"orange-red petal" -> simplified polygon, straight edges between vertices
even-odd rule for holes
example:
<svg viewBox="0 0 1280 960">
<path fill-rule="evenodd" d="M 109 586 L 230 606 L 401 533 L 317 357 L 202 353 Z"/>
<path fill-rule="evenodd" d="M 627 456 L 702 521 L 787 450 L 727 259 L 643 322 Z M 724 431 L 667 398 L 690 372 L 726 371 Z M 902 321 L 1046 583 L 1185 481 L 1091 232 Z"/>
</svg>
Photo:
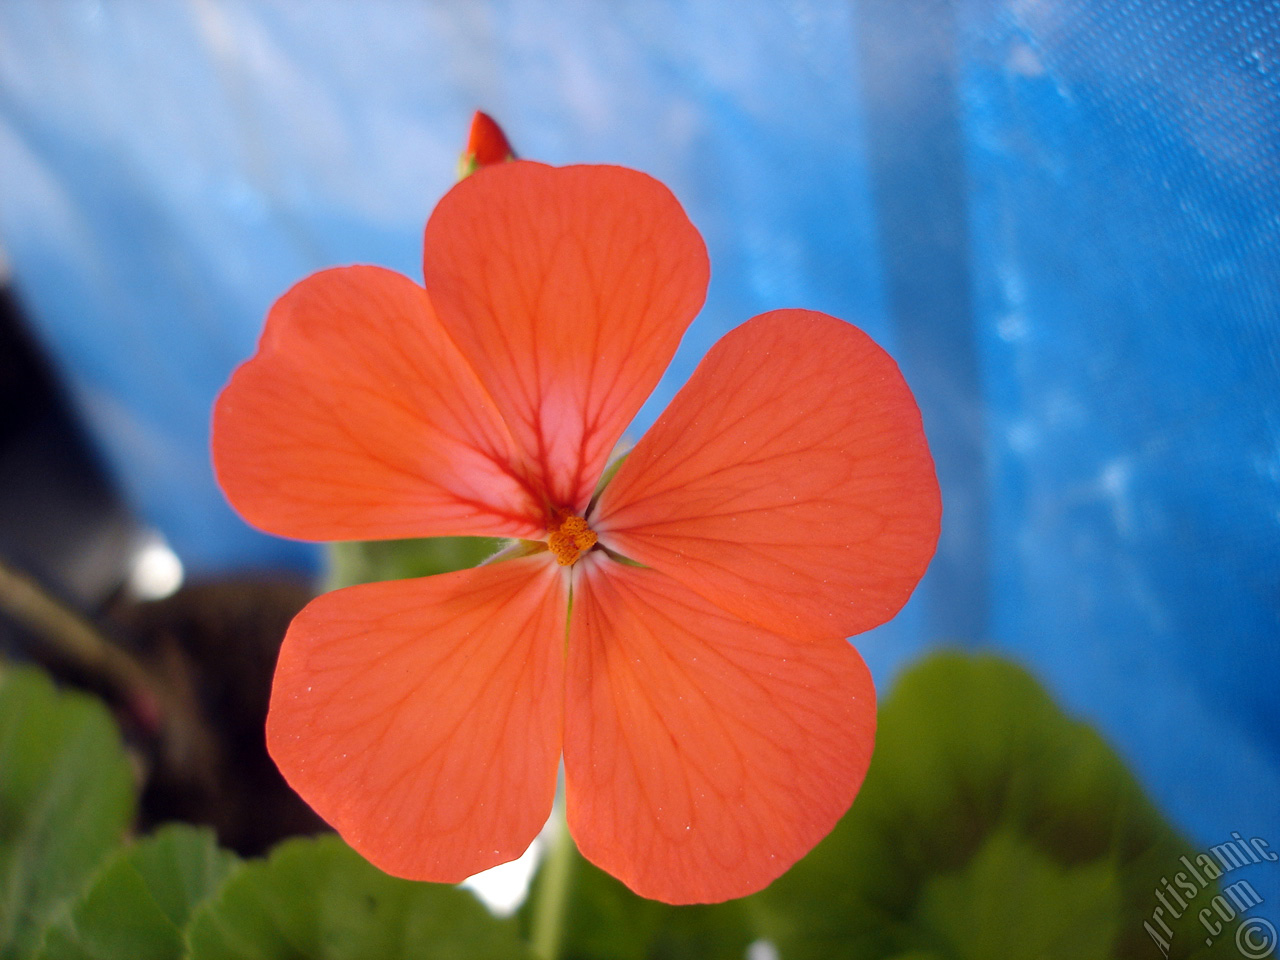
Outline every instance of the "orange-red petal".
<svg viewBox="0 0 1280 960">
<path fill-rule="evenodd" d="M 936 477 L 915 400 L 892 359 L 859 329 L 822 313 L 784 309 L 756 317 L 717 342 L 653 428 L 639 442 L 603 494 L 590 522 L 605 546 L 669 574 L 728 611 L 767 628 L 797 637 L 846 637 L 890 619 L 907 600 L 935 551 L 942 509 Z"/>
<path fill-rule="evenodd" d="M 709 269 L 703 241 L 667 188 L 643 173 L 611 166 L 552 167 L 521 161 L 483 168 L 454 187 L 435 208 L 425 232 L 424 271 L 427 288 L 441 321 L 492 395 L 552 505 L 581 515 L 614 444 L 664 372 L 683 333 L 705 298 Z"/>
<path fill-rule="evenodd" d="M 272 693 L 266 736 L 270 753 L 293 788 L 361 854 L 386 872 L 409 879 L 454 882 L 520 855 L 544 825 L 554 797 L 561 746 L 566 587 L 559 569 L 545 554 L 418 580 L 367 584 L 320 596 L 293 621 L 282 647 Z"/>
<path fill-rule="evenodd" d="M 873 747 L 875 717 L 873 681 L 857 652 L 844 640 L 800 642 L 736 619 L 657 570 L 626 566 L 593 553 L 578 564 L 571 617 L 565 721 L 565 762 L 569 827 L 583 855 L 643 896 L 671 903 L 715 902 L 756 892 L 777 877 L 828 833 L 853 800 L 865 774 Z"/>
<path fill-rule="evenodd" d="M 318 540 L 367 539 L 471 534 L 522 537 L 537 535 L 545 519 L 540 506 L 512 472 L 513 447 L 510 435 L 480 383 L 438 322 L 424 290 L 406 277 L 377 267 L 359 266 L 321 271 L 293 287 L 271 308 L 257 354 L 237 370 L 217 401 L 213 422 L 213 456 L 218 479 L 229 500 L 250 523 L 279 535 Z"/>
</svg>

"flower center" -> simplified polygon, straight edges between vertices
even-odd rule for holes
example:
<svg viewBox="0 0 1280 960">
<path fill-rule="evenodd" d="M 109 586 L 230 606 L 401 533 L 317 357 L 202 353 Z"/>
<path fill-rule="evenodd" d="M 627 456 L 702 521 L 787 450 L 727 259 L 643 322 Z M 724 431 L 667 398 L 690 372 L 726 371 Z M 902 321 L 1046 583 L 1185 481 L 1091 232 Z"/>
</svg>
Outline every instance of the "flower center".
<svg viewBox="0 0 1280 960">
<path fill-rule="evenodd" d="M 554 524 L 550 527 L 547 543 L 548 548 L 555 556 L 558 563 L 563 566 L 572 565 L 597 542 L 597 534 L 589 528 L 584 518 L 565 512 L 558 512 Z"/>
</svg>

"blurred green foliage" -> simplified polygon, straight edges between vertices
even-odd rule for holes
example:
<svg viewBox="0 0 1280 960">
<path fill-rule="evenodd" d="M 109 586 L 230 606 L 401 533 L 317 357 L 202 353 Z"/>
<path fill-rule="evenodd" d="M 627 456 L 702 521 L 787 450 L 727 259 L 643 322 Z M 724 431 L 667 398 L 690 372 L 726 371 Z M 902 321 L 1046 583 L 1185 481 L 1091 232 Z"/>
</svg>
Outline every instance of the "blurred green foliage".
<svg viewBox="0 0 1280 960">
<path fill-rule="evenodd" d="M 572 852 L 564 885 L 536 876 L 529 900 L 513 920 L 495 919 L 467 890 L 393 879 L 374 869 L 336 837 L 287 841 L 265 859 L 240 863 L 205 830 L 174 825 L 128 845 L 124 837 L 135 808 L 131 769 L 110 715 L 90 697 L 59 691 L 35 669 L 8 669 L 0 673 L 0 959 L 5 960 L 343 960 L 424 957 L 528 957 L 540 899 L 559 890 L 557 956 L 572 960 L 713 960 L 743 957 L 754 942 L 767 939 L 785 960 L 1121 958 L 1162 955 L 1145 930 L 1160 882 L 1190 850 L 1150 804 L 1133 775 L 1092 729 L 1066 716 L 1026 670 L 993 656 L 934 654 L 903 675 L 880 709 L 877 749 L 864 787 L 850 812 L 815 850 L 763 893 L 728 904 L 677 908 L 644 900 Z M 467 541 L 425 548 L 418 541 L 363 546 L 348 555 L 347 575 L 364 580 L 471 562 L 492 552 L 496 543 Z M 1192 909 L 1175 924 L 1169 957 L 1230 956 L 1231 936 L 1206 949 Z"/>
<path fill-rule="evenodd" d="M 444 537 L 435 538 L 376 541 L 351 541 L 330 543 L 327 552 L 328 570 L 325 589 L 331 590 L 364 583 L 422 577 L 472 567 L 493 555 L 501 548 L 503 540 L 481 537 Z"/>
<path fill-rule="evenodd" d="M 234 854 L 219 848 L 211 830 L 176 824 L 161 828 L 152 836 L 117 852 L 78 897 L 72 900 L 46 932 L 42 949 L 37 954 L 37 960 L 178 960 L 185 955 L 184 931 L 194 909 L 219 889 L 239 860 Z"/>
<path fill-rule="evenodd" d="M 567 892 L 560 924 L 560 958 L 571 960 L 742 960 L 750 943 L 759 938 L 756 919 L 749 899 L 711 905 L 673 906 L 636 896 L 622 883 L 572 851 Z M 545 893 L 546 871 L 540 871 L 533 881 L 529 895 L 517 915 L 527 936 L 532 936 L 538 907 Z"/>
<path fill-rule="evenodd" d="M 135 812 L 133 775 L 114 722 L 103 705 L 88 696 L 58 691 L 41 672 L 31 669 L 0 668 L 0 959 L 25 960 L 37 946 L 43 928 L 63 902 L 77 892 L 99 864 L 122 840 Z"/>
<path fill-rule="evenodd" d="M 487 957 L 521 960 L 530 956 L 511 921 L 495 919 L 468 891 L 445 885 L 409 882 L 389 877 L 366 862 L 335 836 L 285 841 L 265 860 L 246 864 L 195 915 L 188 931 L 191 960 L 363 960 L 415 960 L 426 957 L 453 960 Z"/>
<path fill-rule="evenodd" d="M 995 656 L 935 654 L 904 673 L 879 711 L 876 751 L 862 792 L 836 829 L 805 859 L 756 898 L 762 913 L 761 929 L 789 960 L 883 957 L 1017 958 L 1153 957 L 1161 954 L 1141 924 L 1150 918 L 1161 877 L 1176 869 L 1188 846 L 1152 806 L 1125 764 L 1091 727 L 1068 718 L 1027 671 Z M 1192 914 L 1184 915 L 1168 956 L 1189 957 L 1204 943 Z"/>
<path fill-rule="evenodd" d="M 1151 915 L 1160 881 L 1190 849 L 1151 805 L 1125 765 L 1091 728 L 1066 716 L 1027 671 L 998 657 L 941 653 L 906 671 L 879 711 L 877 746 L 865 784 L 851 810 L 820 845 L 765 891 L 741 901 L 711 906 L 673 907 L 644 900 L 575 854 L 563 926 L 563 955 L 567 960 L 741 958 L 748 944 L 760 939 L 773 943 L 783 960 L 1058 960 L 1163 957 L 1142 925 Z M 1173 923 L 1170 957 L 1232 956 L 1228 935 L 1207 950 L 1192 911 Z M 539 877 L 520 917 L 528 928 L 542 884 Z M 1213 891 L 1205 891 L 1197 902 L 1206 905 Z"/>
</svg>

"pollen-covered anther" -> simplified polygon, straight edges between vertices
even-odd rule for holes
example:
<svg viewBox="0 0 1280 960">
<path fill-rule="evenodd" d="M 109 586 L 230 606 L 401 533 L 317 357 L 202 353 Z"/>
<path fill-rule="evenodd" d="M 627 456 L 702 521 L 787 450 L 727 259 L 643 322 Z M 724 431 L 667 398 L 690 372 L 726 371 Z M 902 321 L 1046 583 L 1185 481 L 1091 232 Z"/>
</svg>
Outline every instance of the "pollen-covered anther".
<svg viewBox="0 0 1280 960">
<path fill-rule="evenodd" d="M 584 518 L 566 513 L 560 515 L 558 521 L 551 527 L 547 540 L 548 549 L 554 554 L 558 563 L 563 566 L 569 566 L 576 562 L 582 554 L 596 544 L 598 538 L 596 533 L 590 529 Z"/>
</svg>

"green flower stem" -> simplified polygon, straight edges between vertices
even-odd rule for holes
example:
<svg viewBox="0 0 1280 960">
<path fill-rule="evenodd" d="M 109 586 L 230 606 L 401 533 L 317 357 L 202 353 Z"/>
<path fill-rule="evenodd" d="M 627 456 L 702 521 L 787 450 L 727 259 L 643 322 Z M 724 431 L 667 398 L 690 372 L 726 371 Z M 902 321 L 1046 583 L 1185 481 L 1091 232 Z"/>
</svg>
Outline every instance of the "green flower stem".
<svg viewBox="0 0 1280 960">
<path fill-rule="evenodd" d="M 530 932 L 530 941 L 533 952 L 541 960 L 558 960 L 561 944 L 564 915 L 573 865 L 574 844 L 568 828 L 563 803 L 556 803 L 553 813 L 551 847 L 542 866 L 541 879 L 533 909 Z"/>
</svg>

